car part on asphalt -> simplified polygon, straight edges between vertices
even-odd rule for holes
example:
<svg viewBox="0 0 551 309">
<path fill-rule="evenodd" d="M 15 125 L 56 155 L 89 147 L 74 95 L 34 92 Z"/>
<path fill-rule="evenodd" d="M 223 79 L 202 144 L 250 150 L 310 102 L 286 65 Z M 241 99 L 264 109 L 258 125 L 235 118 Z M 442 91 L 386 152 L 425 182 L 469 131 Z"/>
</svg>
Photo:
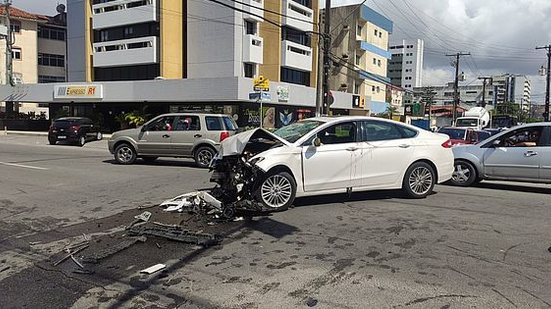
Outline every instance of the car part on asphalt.
<svg viewBox="0 0 551 309">
<path fill-rule="evenodd" d="M 140 273 L 145 274 L 152 274 L 156 272 L 165 268 L 166 268 L 166 265 L 164 264 L 158 264 L 154 265 L 145 269 L 141 270 Z"/>
<path fill-rule="evenodd" d="M 92 254 L 83 257 L 82 260 L 84 263 L 95 264 L 99 262 L 99 260 L 106 258 L 115 254 L 121 251 L 130 247 L 139 241 L 140 242 L 144 242 L 148 239 L 144 236 L 139 237 L 132 237 L 128 239 L 125 239 L 117 244 L 111 246 L 102 250 L 95 252 Z"/>
<path fill-rule="evenodd" d="M 75 255 L 72 255 L 70 256 L 73 261 L 79 268 L 84 269 L 86 268 L 73 256 Z"/>
<path fill-rule="evenodd" d="M 69 250 L 67 249 L 64 251 L 70 251 L 65 256 L 53 264 L 53 266 L 56 266 L 60 264 L 71 257 L 72 256 L 81 251 L 89 247 L 89 245 L 87 244 L 79 248 L 73 250 Z"/>
<path fill-rule="evenodd" d="M 128 232 L 131 235 L 146 235 L 155 236 L 191 244 L 202 245 L 203 247 L 207 247 L 220 244 L 223 239 L 220 235 L 196 232 L 191 232 L 180 227 L 166 227 L 158 226 L 154 227 L 138 226 L 134 226 L 129 229 Z"/>
<path fill-rule="evenodd" d="M 151 212 L 147 211 L 145 211 L 139 215 L 133 217 L 136 219 L 127 227 L 127 229 L 135 225 L 139 224 L 143 224 L 147 223 L 150 219 L 152 215 Z"/>
</svg>

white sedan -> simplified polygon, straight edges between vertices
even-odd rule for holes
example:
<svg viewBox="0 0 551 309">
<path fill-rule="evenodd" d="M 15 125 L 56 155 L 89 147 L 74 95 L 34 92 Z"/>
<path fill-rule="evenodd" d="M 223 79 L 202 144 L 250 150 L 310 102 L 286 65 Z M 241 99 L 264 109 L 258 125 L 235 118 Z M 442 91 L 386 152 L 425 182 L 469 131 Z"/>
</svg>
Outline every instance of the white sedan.
<svg viewBox="0 0 551 309">
<path fill-rule="evenodd" d="M 348 116 L 346 117 L 321 117 L 304 120 L 279 129 L 273 133 L 260 129 L 244 132 L 231 137 L 222 142 L 220 151 L 212 164 L 213 174 L 210 181 L 218 183 L 223 201 L 228 202 L 251 200 L 259 202 L 267 209 L 282 210 L 290 206 L 296 197 L 382 189 L 403 189 L 408 196 L 414 198 L 423 198 L 431 193 L 435 184 L 449 181 L 454 170 L 454 159 L 448 137 L 394 121 L 370 117 Z"/>
</svg>

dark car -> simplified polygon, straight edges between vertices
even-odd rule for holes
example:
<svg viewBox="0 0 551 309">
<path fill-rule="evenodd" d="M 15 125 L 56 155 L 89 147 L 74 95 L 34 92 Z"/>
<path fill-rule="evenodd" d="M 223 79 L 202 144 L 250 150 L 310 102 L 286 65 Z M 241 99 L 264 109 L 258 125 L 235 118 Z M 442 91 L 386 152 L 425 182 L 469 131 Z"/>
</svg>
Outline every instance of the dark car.
<svg viewBox="0 0 551 309">
<path fill-rule="evenodd" d="M 89 141 L 102 140 L 102 134 L 98 125 L 95 125 L 91 119 L 83 117 L 63 117 L 53 121 L 49 129 L 48 138 L 50 144 L 54 145 L 59 141 L 74 143 L 80 146 L 84 146 L 85 143 Z"/>
</svg>

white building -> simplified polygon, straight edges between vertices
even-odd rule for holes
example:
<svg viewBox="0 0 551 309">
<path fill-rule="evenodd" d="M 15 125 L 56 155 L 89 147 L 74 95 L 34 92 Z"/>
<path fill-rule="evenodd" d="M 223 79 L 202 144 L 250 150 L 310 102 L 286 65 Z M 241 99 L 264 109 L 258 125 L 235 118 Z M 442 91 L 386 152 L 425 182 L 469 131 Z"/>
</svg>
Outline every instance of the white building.
<svg viewBox="0 0 551 309">
<path fill-rule="evenodd" d="M 423 62 L 424 58 L 424 41 L 420 39 L 414 40 L 403 40 L 398 43 L 392 43 L 389 48 L 392 55 L 392 57 L 388 64 L 388 77 L 390 78 L 393 85 L 401 87 L 408 90 L 411 90 L 415 87 L 422 87 Z"/>
</svg>

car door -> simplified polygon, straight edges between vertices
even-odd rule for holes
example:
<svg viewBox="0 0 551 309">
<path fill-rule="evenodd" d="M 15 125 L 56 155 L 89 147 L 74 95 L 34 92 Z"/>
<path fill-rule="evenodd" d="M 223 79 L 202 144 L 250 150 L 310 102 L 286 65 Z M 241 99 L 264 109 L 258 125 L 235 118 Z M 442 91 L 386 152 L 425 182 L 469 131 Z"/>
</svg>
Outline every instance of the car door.
<svg viewBox="0 0 551 309">
<path fill-rule="evenodd" d="M 487 149 L 483 159 L 485 175 L 490 178 L 536 181 L 539 179 L 540 159 L 541 161 L 543 151 L 545 147 L 542 147 L 542 139 L 543 127 L 535 127 L 531 126 L 514 130 L 503 136 L 499 139 L 499 143 Z"/>
<path fill-rule="evenodd" d="M 179 155 L 187 156 L 191 156 L 193 148 L 197 140 L 203 137 L 202 130 L 202 126 L 200 121 L 200 117 L 196 115 L 178 115 L 172 138 L 172 145 L 175 152 Z"/>
<path fill-rule="evenodd" d="M 390 122 L 375 120 L 362 121 L 361 150 L 361 179 L 359 183 L 359 187 L 383 187 L 391 185 L 401 180 L 400 178 L 408 167 L 411 162 L 414 152 L 417 146 L 417 142 L 414 137 L 417 135 L 417 132 L 404 126 Z"/>
<path fill-rule="evenodd" d="M 175 116 L 162 116 L 157 118 L 145 125 L 141 133 L 137 142 L 140 155 L 149 155 L 166 156 L 174 154 L 171 143 L 172 139 L 174 125 L 176 118 Z"/>
<path fill-rule="evenodd" d="M 551 182 L 551 126 L 546 126 L 543 133 L 543 141 L 542 146 L 540 152 L 540 171 L 539 169 L 540 180 L 543 182 Z"/>
<path fill-rule="evenodd" d="M 352 182 L 359 157 L 359 144 L 357 141 L 357 124 L 354 122 L 345 122 L 336 124 L 321 130 L 315 135 L 321 140 L 321 145 L 316 147 L 308 143 L 302 146 L 302 155 L 303 167 L 304 189 L 307 192 L 324 190 L 341 189 L 352 187 Z"/>
</svg>

